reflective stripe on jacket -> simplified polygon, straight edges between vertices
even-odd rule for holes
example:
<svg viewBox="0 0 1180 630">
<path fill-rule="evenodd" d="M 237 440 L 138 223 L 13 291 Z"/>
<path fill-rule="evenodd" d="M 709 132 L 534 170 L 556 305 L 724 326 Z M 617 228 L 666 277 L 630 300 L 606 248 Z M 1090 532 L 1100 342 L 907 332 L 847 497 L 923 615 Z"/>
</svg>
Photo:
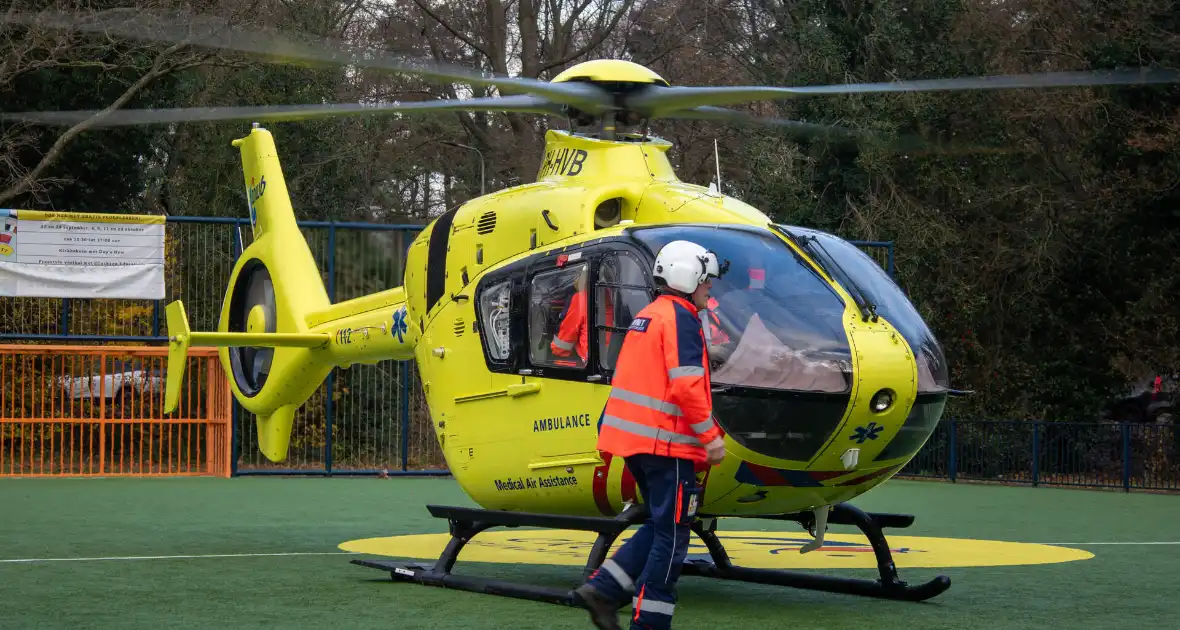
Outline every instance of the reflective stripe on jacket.
<svg viewBox="0 0 1180 630">
<path fill-rule="evenodd" d="M 721 429 L 713 419 L 709 369 L 705 351 L 703 328 L 696 308 L 687 300 L 676 296 L 662 295 L 638 313 L 625 336 L 617 361 L 609 397 L 599 427 L 598 449 L 622 457 L 642 453 L 668 456 L 702 462 L 706 460 L 704 445 L 721 436 Z"/>
<path fill-rule="evenodd" d="M 551 350 L 556 357 L 569 357 L 575 350 L 577 355 L 584 363 L 587 359 L 588 353 L 587 299 L 585 291 L 579 291 L 575 293 L 562 316 L 561 324 L 550 345 Z"/>
</svg>

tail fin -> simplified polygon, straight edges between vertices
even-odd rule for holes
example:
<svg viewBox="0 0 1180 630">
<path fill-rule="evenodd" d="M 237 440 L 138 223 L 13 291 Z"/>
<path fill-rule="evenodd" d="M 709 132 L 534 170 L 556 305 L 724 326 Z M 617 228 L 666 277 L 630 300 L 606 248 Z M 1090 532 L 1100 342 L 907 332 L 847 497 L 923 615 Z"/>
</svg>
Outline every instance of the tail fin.
<svg viewBox="0 0 1180 630">
<path fill-rule="evenodd" d="M 271 133 L 255 125 L 248 137 L 233 141 L 240 150 L 254 240 L 241 254 L 231 273 L 216 333 L 190 331 L 183 305 L 177 301 L 166 307 L 170 341 L 165 409 L 175 410 L 189 346 L 216 346 L 236 400 L 256 415 L 260 451 L 273 462 L 286 460 L 294 412 L 311 396 L 334 367 L 393 358 L 411 359 L 419 331 L 407 315 L 404 289 L 396 288 L 332 306 L 313 257 L 297 224 Z"/>
<path fill-rule="evenodd" d="M 284 296 L 288 306 L 303 315 L 328 308 L 330 301 L 312 254 L 297 224 L 273 138 L 269 131 L 255 124 L 248 137 L 234 140 L 232 144 L 240 150 L 248 208 L 253 229 L 254 242 L 244 251 L 235 271 L 235 275 L 251 255 L 275 264 L 281 272 L 273 277 L 276 285 L 282 284 L 284 280 L 297 282 L 298 290 Z M 225 310 L 223 309 L 223 326 L 225 321 Z"/>
</svg>

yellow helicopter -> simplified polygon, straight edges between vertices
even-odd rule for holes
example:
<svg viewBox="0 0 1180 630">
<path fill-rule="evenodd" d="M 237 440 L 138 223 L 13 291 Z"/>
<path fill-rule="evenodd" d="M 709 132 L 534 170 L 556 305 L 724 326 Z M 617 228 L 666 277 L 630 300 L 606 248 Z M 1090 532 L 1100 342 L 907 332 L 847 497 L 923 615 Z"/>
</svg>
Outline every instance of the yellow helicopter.
<svg viewBox="0 0 1180 630">
<path fill-rule="evenodd" d="M 814 229 L 777 224 L 761 210 L 707 187 L 679 181 L 667 156 L 672 144 L 648 134 L 647 122 L 658 117 L 754 121 L 721 105 L 817 94 L 1173 82 L 1177 75 L 1163 72 L 1073 73 L 818 87 L 674 87 L 649 68 L 619 59 L 575 64 L 549 81 L 490 76 L 444 66 L 348 56 L 330 47 L 274 42 L 253 31 L 245 36 L 211 34 L 197 44 L 249 52 L 280 51 L 286 58 L 353 63 L 525 93 L 510 96 L 381 105 L 326 105 L 111 112 L 94 126 L 218 120 L 254 120 L 250 134 L 236 141 L 254 237 L 231 271 L 217 332 L 192 332 L 180 301 L 166 307 L 169 340 L 166 409 L 175 409 L 189 346 L 217 346 L 236 399 L 257 417 L 260 451 L 273 462 L 285 460 L 294 414 L 334 368 L 390 360 L 415 361 L 434 430 L 454 479 L 481 509 L 428 506 L 433 515 L 450 520 L 453 541 L 434 565 L 367 560 L 353 562 L 389 571 L 394 579 L 577 605 L 571 590 L 457 576 L 450 571 L 464 543 L 489 526 L 524 526 L 581 529 L 600 533 L 584 571 L 593 571 L 625 528 L 643 518 L 642 498 L 622 462 L 596 450 L 597 425 L 610 390 L 613 364 L 633 316 L 657 295 L 650 271 L 659 248 L 675 239 L 695 242 L 715 252 L 725 271 L 714 283 L 709 336 L 716 419 L 726 433 L 727 458 L 703 476 L 704 492 L 694 530 L 707 545 L 712 560 L 686 562 L 684 573 L 906 600 L 927 600 L 950 587 L 944 576 L 913 587 L 899 580 L 881 528 L 909 526 L 913 516 L 866 513 L 846 503 L 892 478 L 919 451 L 937 425 L 952 389 L 942 348 L 915 308 L 880 266 L 848 241 Z M 403 286 L 333 304 L 295 219 L 272 134 L 257 121 L 326 116 L 450 110 L 493 110 L 565 115 L 571 130 L 549 130 L 536 182 L 487 194 L 445 212 L 426 226 L 408 249 Z M 848 579 L 737 567 L 730 562 L 715 532 L 722 516 L 796 520 L 816 538 L 800 551 L 818 549 L 829 524 L 855 525 L 867 535 L 878 561 L 880 580 Z M 4 114 L 41 123 L 71 123 L 89 112 Z M 124 21 L 127 36 L 168 41 L 168 29 L 139 29 Z M 799 122 L 757 119 L 776 126 L 811 128 Z M 577 296 L 586 310 L 568 308 Z"/>
</svg>

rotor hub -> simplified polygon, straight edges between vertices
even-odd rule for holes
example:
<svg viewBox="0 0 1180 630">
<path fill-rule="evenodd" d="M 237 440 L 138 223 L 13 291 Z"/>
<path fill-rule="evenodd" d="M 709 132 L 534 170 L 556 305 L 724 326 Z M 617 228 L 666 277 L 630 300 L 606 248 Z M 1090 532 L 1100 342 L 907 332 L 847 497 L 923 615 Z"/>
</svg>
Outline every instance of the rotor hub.
<svg viewBox="0 0 1180 630">
<path fill-rule="evenodd" d="M 653 86 L 660 88 L 670 88 L 669 82 L 651 69 L 630 61 L 615 59 L 598 59 L 577 64 L 560 73 L 550 81 L 555 84 L 588 83 L 601 90 L 613 101 L 613 107 L 604 108 L 597 106 L 589 110 L 570 104 L 565 104 L 562 109 L 569 118 L 575 133 L 584 134 L 588 131 L 601 139 L 614 140 L 621 134 L 635 133 L 644 136 L 639 126 L 644 124 L 648 116 L 641 112 L 634 111 L 626 105 L 628 96 Z"/>
</svg>

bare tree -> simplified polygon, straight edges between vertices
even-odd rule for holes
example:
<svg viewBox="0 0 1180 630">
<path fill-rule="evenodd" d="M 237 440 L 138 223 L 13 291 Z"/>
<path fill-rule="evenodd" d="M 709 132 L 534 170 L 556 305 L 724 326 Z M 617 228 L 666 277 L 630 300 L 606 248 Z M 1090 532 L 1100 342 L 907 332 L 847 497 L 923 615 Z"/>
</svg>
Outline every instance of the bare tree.
<svg viewBox="0 0 1180 630">
<path fill-rule="evenodd" d="M 130 102 L 163 77 L 204 65 L 228 62 L 223 55 L 193 48 L 182 43 L 167 45 L 132 43 L 107 33 L 85 33 L 38 22 L 36 14 L 19 11 L 34 4 L 29 0 L 17 0 L 6 10 L 4 23 L 0 27 L 0 93 L 12 89 L 15 81 L 31 73 L 49 70 L 64 72 L 101 70 L 107 77 L 125 80 L 126 88 L 99 112 L 62 130 L 59 126 L 40 129 L 26 124 L 15 124 L 0 132 L 0 205 L 26 193 L 41 194 L 47 186 L 64 183 L 64 179 L 49 177 L 50 172 L 68 145 L 79 136 Z M 33 165 L 23 164 L 18 157 L 40 145 L 41 134 L 55 134 L 56 138 Z M 167 8 L 166 3 L 155 0 L 140 0 L 132 10 L 120 9 L 123 14 L 142 17 L 143 12 Z M 49 10 L 70 10 L 76 3 L 61 1 Z M 90 14 L 97 19 L 111 14 L 95 11 Z M 248 6 L 237 6 L 235 10 L 249 10 Z"/>
<path fill-rule="evenodd" d="M 635 0 L 490 0 L 477 4 L 428 0 L 398 0 L 383 11 L 380 30 L 386 46 L 488 71 L 534 78 L 550 78 L 571 64 L 600 56 L 613 57 L 605 50 L 620 50 L 619 42 L 639 14 Z M 473 142 L 489 155 L 489 170 L 502 178 L 522 180 L 532 176 L 539 162 L 543 128 L 520 114 L 463 114 L 458 118 Z M 424 86 L 420 88 L 447 98 L 462 98 L 466 85 Z M 474 96 L 494 95 L 491 89 L 475 91 Z"/>
</svg>

